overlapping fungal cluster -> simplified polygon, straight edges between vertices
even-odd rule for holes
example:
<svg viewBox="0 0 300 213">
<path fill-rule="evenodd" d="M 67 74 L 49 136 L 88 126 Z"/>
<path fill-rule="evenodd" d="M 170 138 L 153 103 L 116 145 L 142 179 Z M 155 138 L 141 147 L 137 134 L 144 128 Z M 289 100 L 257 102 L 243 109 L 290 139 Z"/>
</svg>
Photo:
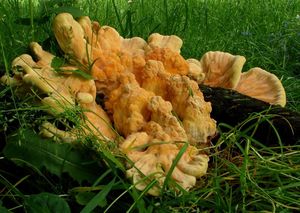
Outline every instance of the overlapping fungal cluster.
<svg viewBox="0 0 300 213">
<path fill-rule="evenodd" d="M 264 70 L 258 67 L 252 68 L 246 72 L 242 72 L 243 65 L 246 61 L 245 57 L 239 55 L 235 56 L 228 53 L 216 51 L 210 51 L 203 55 L 200 61 L 202 68 L 203 73 L 205 73 L 203 84 L 213 87 L 219 87 L 231 89 L 238 91 L 238 92 L 251 97 L 267 102 L 273 105 L 279 105 L 283 107 L 286 105 L 286 94 L 281 82 L 275 75 Z"/>
<path fill-rule="evenodd" d="M 58 73 L 51 66 L 51 62 L 55 56 L 48 52 L 44 51 L 38 43 L 32 42 L 30 47 L 37 61 L 34 61 L 30 55 L 24 54 L 14 59 L 12 63 L 13 71 L 13 79 L 6 75 L 2 76 L 1 81 L 11 85 L 19 86 L 24 88 L 28 85 L 38 88 L 40 93 L 48 95 L 41 100 L 42 104 L 47 107 L 48 112 L 53 115 L 57 115 L 64 112 L 69 108 L 72 108 L 78 104 L 84 109 L 83 112 L 84 116 L 81 124 L 86 134 L 92 133 L 96 135 L 101 139 L 110 139 L 116 136 L 110 125 L 110 119 L 104 110 L 95 102 L 96 94 L 96 87 L 94 81 L 81 78 L 71 73 L 71 71 L 78 69 L 74 66 L 68 65 L 60 68 L 66 71 L 62 74 Z M 43 126 L 53 131 L 47 131 L 42 128 L 42 132 L 46 134 L 50 137 L 54 136 L 58 137 L 64 141 L 71 141 L 76 139 L 77 130 L 66 132 L 58 129 L 50 123 L 44 123 Z"/>
<path fill-rule="evenodd" d="M 116 30 L 108 26 L 100 26 L 98 22 L 93 22 L 87 17 L 82 17 L 76 21 L 69 13 L 63 13 L 56 16 L 53 23 L 53 31 L 60 47 L 68 57 L 70 64 L 59 68 L 65 72 L 57 73 L 51 65 L 54 56 L 44 50 L 36 43 L 31 43 L 31 48 L 38 61 L 33 60 L 31 56 L 25 54 L 18 57 L 13 61 L 14 73 L 13 79 L 7 76 L 2 76 L 2 82 L 33 85 L 49 96 L 41 100 L 43 104 L 51 109 L 50 113 L 55 114 L 62 112 L 68 107 L 78 105 L 84 110 L 84 116 L 81 120 L 87 135 L 91 132 L 98 136 L 100 140 L 114 141 L 116 134 L 111 127 L 113 126 L 118 134 L 125 138 L 118 143 L 119 149 L 129 158 L 132 163 L 128 163 L 127 175 L 133 182 L 138 189 L 143 190 L 151 180 L 155 179 L 158 183 L 148 191 L 149 194 L 158 195 L 166 177 L 176 157 L 184 147 L 184 152 L 171 174 L 171 178 L 182 187 L 187 190 L 193 187 L 197 179 L 205 174 L 208 166 L 208 156 L 202 150 L 216 133 L 216 122 L 210 117 L 211 107 L 210 103 L 205 101 L 202 93 L 198 88 L 198 84 L 202 83 L 212 86 L 221 86 L 234 89 L 249 94 L 249 88 L 244 83 L 252 80 L 258 71 L 250 71 L 246 74 L 240 74 L 245 60 L 242 56 L 233 56 L 227 53 L 215 52 L 210 52 L 204 55 L 201 60 L 191 59 L 185 60 L 180 54 L 182 40 L 176 36 L 165 36 L 155 33 L 150 36 L 147 42 L 138 37 L 127 39 L 120 36 Z M 42 133 L 50 138 L 54 136 L 66 141 L 72 141 L 76 135 L 76 129 L 67 132 L 57 129 L 53 124 L 44 123 Z M 86 80 L 70 72 L 79 68 L 86 67 L 92 76 L 94 80 Z M 96 103 L 96 92 L 105 95 L 105 109 Z M 267 81 L 262 80 L 260 86 Z"/>
<path fill-rule="evenodd" d="M 189 65 L 180 54 L 182 40 L 175 36 L 162 36 L 156 33 L 150 36 L 148 43 L 140 38 L 123 39 L 114 28 L 106 26 L 101 27 L 97 22 L 91 22 L 87 16 L 75 21 L 70 14 L 60 14 L 55 19 L 53 25 L 53 31 L 60 46 L 65 53 L 75 58 L 78 63 L 86 65 L 93 63 L 91 71 L 98 92 L 106 96 L 105 109 L 112 118 L 112 122 L 115 128 L 125 139 L 119 146 L 122 152 L 126 154 L 133 163 L 127 173 L 139 189 L 144 189 L 149 181 L 143 177 L 147 176 L 150 180 L 154 178 L 162 185 L 165 177 L 178 153 L 186 141 L 190 144 L 172 173 L 172 178 L 187 190 L 196 184 L 196 177 L 200 177 L 206 173 L 208 160 L 207 155 L 196 148 L 206 144 L 216 131 L 216 122 L 210 118 L 211 107 L 210 103 L 204 101 L 203 95 L 198 89 L 197 83 L 189 78 Z M 159 187 L 154 187 L 148 193 L 156 195 L 159 191 Z M 197 77 L 196 71 L 193 76 Z"/>
</svg>

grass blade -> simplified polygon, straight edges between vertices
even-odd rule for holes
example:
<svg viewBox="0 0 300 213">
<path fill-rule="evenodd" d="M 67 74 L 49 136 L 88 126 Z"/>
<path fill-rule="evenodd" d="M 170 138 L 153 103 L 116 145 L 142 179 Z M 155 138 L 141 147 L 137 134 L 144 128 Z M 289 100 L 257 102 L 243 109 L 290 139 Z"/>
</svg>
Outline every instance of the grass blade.
<svg viewBox="0 0 300 213">
<path fill-rule="evenodd" d="M 102 190 L 86 205 L 81 211 L 81 213 L 89 213 L 93 211 L 99 204 L 99 203 L 104 201 L 106 198 L 106 197 L 111 190 L 112 188 L 115 184 L 115 177 L 110 183 L 103 187 L 103 190 Z"/>
<path fill-rule="evenodd" d="M 171 166 L 166 176 L 163 186 L 161 190 L 161 195 L 165 191 L 172 174 L 179 161 L 183 155 L 186 151 L 189 145 L 188 141 L 187 143 L 186 141 L 178 153 Z"/>
</svg>

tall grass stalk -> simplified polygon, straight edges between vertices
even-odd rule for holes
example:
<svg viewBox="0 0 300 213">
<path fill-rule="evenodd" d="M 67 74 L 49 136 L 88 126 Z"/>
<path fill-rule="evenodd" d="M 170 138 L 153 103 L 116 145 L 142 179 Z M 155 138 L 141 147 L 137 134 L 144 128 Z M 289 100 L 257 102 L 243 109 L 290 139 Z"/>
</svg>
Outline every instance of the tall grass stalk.
<svg viewBox="0 0 300 213">
<path fill-rule="evenodd" d="M 32 0 L 29 0 L 29 4 L 30 18 L 30 23 L 31 29 L 32 39 L 35 40 L 35 36 L 34 33 L 35 35 L 34 24 L 34 6 Z"/>
</svg>

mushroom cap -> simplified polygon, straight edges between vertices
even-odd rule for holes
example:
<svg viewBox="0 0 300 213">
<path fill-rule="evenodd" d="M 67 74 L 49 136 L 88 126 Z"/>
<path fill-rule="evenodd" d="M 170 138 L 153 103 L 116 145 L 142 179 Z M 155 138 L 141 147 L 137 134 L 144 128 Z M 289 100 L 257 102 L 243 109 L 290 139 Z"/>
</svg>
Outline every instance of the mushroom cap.
<svg viewBox="0 0 300 213">
<path fill-rule="evenodd" d="M 91 22 L 90 18 L 88 16 L 84 16 L 79 19 L 78 22 L 81 26 L 84 32 L 85 38 L 88 43 L 92 46 L 98 48 L 99 48 L 104 51 L 109 51 L 116 52 L 120 51 L 120 48 L 122 39 L 123 39 L 115 29 L 109 26 L 100 26 L 100 24 L 99 23 L 95 21 Z"/>
<path fill-rule="evenodd" d="M 140 76 L 141 80 L 140 84 L 142 88 L 152 92 L 161 97 L 172 104 L 173 111 L 180 120 L 182 125 L 188 136 L 189 142 L 192 144 L 207 143 L 209 138 L 215 135 L 216 129 L 216 122 L 210 117 L 211 107 L 210 102 L 205 102 L 202 92 L 199 90 L 197 82 L 190 79 L 186 76 L 176 75 L 172 75 L 165 71 L 162 61 L 148 60 Z"/>
<path fill-rule="evenodd" d="M 134 56 L 135 55 L 144 55 L 144 52 L 147 45 L 147 42 L 143 39 L 139 37 L 134 37 L 129 39 L 127 38 L 122 40 L 121 47 L 121 51 L 123 52 L 127 52 Z"/>
<path fill-rule="evenodd" d="M 120 74 L 125 70 L 123 65 L 122 65 L 119 53 L 123 39 L 114 28 L 106 26 L 99 27 L 101 26 L 96 22 L 91 22 L 88 17 L 83 17 L 77 22 L 69 13 L 63 13 L 56 16 L 53 23 L 53 30 L 56 38 L 61 48 L 66 54 L 70 56 L 71 62 L 78 66 L 82 67 L 84 70 L 90 72 L 95 80 L 97 90 L 105 94 L 106 94 L 111 90 L 118 87 L 118 78 L 120 78 Z"/>
<path fill-rule="evenodd" d="M 164 48 L 154 47 L 154 48 L 146 52 L 146 61 L 151 60 L 161 61 L 163 64 L 166 71 L 172 74 L 188 75 L 189 68 L 188 64 L 185 60 L 178 52 L 172 51 L 172 50 L 168 48 Z"/>
<path fill-rule="evenodd" d="M 36 56 L 37 60 L 38 60 L 37 65 L 41 66 L 50 65 L 52 61 L 52 60 L 55 56 L 48 52 L 44 50 L 43 49 L 37 42 L 31 42 L 30 44 L 30 48 L 35 56 Z"/>
<path fill-rule="evenodd" d="M 54 19 L 52 27 L 53 29 L 54 34 L 58 43 L 60 47 L 65 53 L 70 55 L 75 58 L 81 62 L 82 60 L 86 58 L 86 49 L 88 49 L 88 47 L 85 38 L 84 40 L 85 35 L 83 29 L 79 23 L 73 19 L 72 15 L 68 13 L 62 13 L 57 15 Z"/>
<path fill-rule="evenodd" d="M 121 61 L 121 62 L 125 69 L 133 73 L 138 81 L 139 81 L 139 77 L 143 68 L 144 67 L 146 62 L 145 59 L 145 49 L 147 45 L 147 42 L 143 39 L 139 37 L 132 37 L 134 38 L 127 39 L 127 38 L 122 40 L 120 53 L 119 54 Z"/>
<path fill-rule="evenodd" d="M 134 78 L 128 78 L 129 82 L 125 77 L 125 81 L 120 82 L 120 86 L 112 91 L 108 97 L 108 99 L 105 103 L 106 108 L 108 112 L 112 114 L 116 130 L 121 134 L 127 136 L 132 133 L 140 131 L 145 124 L 149 119 L 149 111 L 147 108 L 148 103 L 150 99 L 154 94 L 143 89 L 139 85 Z"/>
<path fill-rule="evenodd" d="M 172 74 L 174 74 L 187 75 L 188 73 L 189 68 L 188 64 L 185 60 L 180 54 L 180 49 L 182 45 L 182 40 L 178 37 L 174 35 L 168 36 L 164 36 L 157 33 L 154 33 L 149 36 L 148 41 L 148 46 L 144 49 L 146 50 L 145 52 L 146 56 L 145 57 L 146 61 L 151 60 L 161 61 L 163 64 L 166 71 Z"/>
<path fill-rule="evenodd" d="M 129 157 L 134 164 L 127 172 L 127 177 L 132 178 L 137 189 L 144 190 L 152 179 L 157 179 L 157 184 L 148 191 L 149 194 L 156 196 L 160 195 L 160 187 L 164 185 L 165 178 L 169 172 L 175 159 L 183 147 L 184 143 L 177 143 L 165 141 L 162 143 L 160 139 L 154 138 L 144 132 L 137 132 L 139 133 L 134 133 L 128 136 L 124 142 L 120 145 L 120 149 Z M 188 146 L 176 165 L 171 175 L 172 179 L 183 188 L 187 190 L 196 185 L 196 179 L 202 176 L 206 173 L 208 166 L 208 156 L 205 154 L 200 154 L 198 150 L 194 146 L 188 145 Z"/>
<path fill-rule="evenodd" d="M 33 60 L 31 56 L 26 54 L 24 54 L 14 59 L 12 63 L 12 66 L 15 76 L 19 76 L 22 80 L 23 82 L 28 83 L 35 86 L 40 89 L 41 92 L 45 93 L 49 93 L 54 92 L 54 85 L 56 83 L 49 79 L 51 79 L 57 75 L 54 71 L 51 71 L 49 66 L 43 66 L 43 70 L 40 65 L 39 67 L 37 64 L 44 64 L 44 60 L 42 63 L 37 63 Z M 22 72 L 19 71 L 22 70 Z M 17 69 L 20 68 L 22 69 Z"/>
<path fill-rule="evenodd" d="M 8 86 L 8 85 L 11 86 L 16 86 L 20 84 L 21 82 L 19 81 L 15 78 L 9 76 L 9 75 L 6 74 L 4 75 L 0 78 L 0 82 Z"/>
<path fill-rule="evenodd" d="M 204 81 L 205 77 L 205 75 L 202 69 L 201 62 L 196 59 L 191 58 L 186 60 L 188 64 L 189 67 L 188 76 L 189 77 L 193 80 L 194 80 L 199 84 L 200 84 Z"/>
<path fill-rule="evenodd" d="M 182 46 L 182 41 L 179 37 L 175 35 L 165 36 L 158 33 L 152 33 L 148 38 L 148 44 L 151 49 L 158 47 L 161 48 L 167 48 L 173 51 L 173 52 L 180 53 L 180 49 Z"/>
<path fill-rule="evenodd" d="M 269 103 L 273 105 L 279 105 L 283 107 L 286 105 L 286 94 L 281 82 L 275 75 L 264 70 L 258 67 L 255 67 L 246 72 L 242 73 L 240 80 L 236 86 L 235 90 L 243 94 Z"/>
<path fill-rule="evenodd" d="M 205 74 L 204 84 L 213 87 L 231 88 L 235 88 L 238 83 L 240 78 L 241 72 L 243 66 L 246 61 L 245 57 L 237 55 L 236 56 L 225 52 L 215 51 L 211 51 L 204 54 L 201 59 L 200 62 L 202 66 L 202 69 Z"/>
<path fill-rule="evenodd" d="M 173 109 L 181 121 L 184 128 L 188 137 L 190 144 L 200 145 L 201 146 L 209 143 L 209 138 L 213 137 L 216 133 L 216 123 L 210 116 L 212 109 L 210 102 L 205 102 L 202 92 L 198 89 L 198 84 L 194 81 L 185 76 L 173 75 L 169 80 L 167 90 L 169 95 L 165 98 L 172 103 Z"/>
<path fill-rule="evenodd" d="M 50 65 L 55 56 L 44 50 L 42 48 L 38 43 L 32 42 L 30 45 L 32 51 L 38 61 L 34 61 L 30 55 L 24 54 L 14 59 L 12 63 L 15 76 L 17 75 L 23 83 L 34 86 L 39 89 L 39 91 L 47 95 L 40 102 L 47 107 L 47 111 L 55 116 L 65 111 L 69 108 L 74 108 L 77 102 L 83 109 L 83 113 L 85 116 L 81 119 L 84 131 L 90 135 L 91 130 L 93 133 L 101 138 L 105 138 L 114 139 L 116 136 L 115 132 L 112 130 L 109 118 L 105 111 L 95 102 L 96 96 L 96 88 L 94 80 L 85 79 L 77 75 L 71 73 L 65 74 L 66 73 L 61 74 L 56 72 Z M 56 136 L 64 140 L 70 140 L 63 137 L 72 138 L 70 136 L 74 130 L 67 132 L 61 131 L 57 129 L 55 132 Z M 74 69 L 76 67 L 66 66 L 68 70 Z M 51 136 L 51 134 L 44 134 L 47 136 Z M 48 132 L 51 132 L 49 128 Z M 45 133 L 46 129 L 43 130 Z"/>
</svg>

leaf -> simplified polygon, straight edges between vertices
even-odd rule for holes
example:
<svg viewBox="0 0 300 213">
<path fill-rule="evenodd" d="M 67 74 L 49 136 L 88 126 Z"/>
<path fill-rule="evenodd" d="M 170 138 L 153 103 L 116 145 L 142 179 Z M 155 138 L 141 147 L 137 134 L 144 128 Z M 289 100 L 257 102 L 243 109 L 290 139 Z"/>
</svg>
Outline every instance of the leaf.
<svg viewBox="0 0 300 213">
<path fill-rule="evenodd" d="M 0 212 L 3 213 L 10 213 L 10 211 L 4 207 L 2 206 L 0 206 Z"/>
<path fill-rule="evenodd" d="M 89 203 L 91 199 L 95 196 L 95 193 L 91 192 L 82 192 L 80 193 L 79 193 L 75 196 L 76 200 L 77 203 L 81 205 L 87 205 L 87 203 Z"/>
<path fill-rule="evenodd" d="M 54 57 L 51 62 L 51 66 L 57 73 L 70 72 L 83 78 L 89 80 L 93 79 L 93 77 L 85 72 L 79 69 L 73 70 L 65 70 L 63 69 L 63 65 L 65 65 L 65 59 L 57 57 Z"/>
<path fill-rule="evenodd" d="M 38 194 L 34 195 L 30 195 L 29 197 L 25 199 L 25 206 L 26 212 L 33 213 L 42 213 L 40 212 L 47 213 L 56 213 L 58 212 L 69 213 L 71 212 L 70 208 L 65 200 L 57 195 L 43 192 L 43 193 Z"/>
<path fill-rule="evenodd" d="M 65 60 L 62 58 L 58 57 L 54 57 L 51 62 L 51 67 L 55 69 L 58 69 L 65 64 Z"/>
<path fill-rule="evenodd" d="M 88 80 L 92 80 L 94 78 L 92 76 L 81 70 L 77 69 L 78 70 L 68 70 L 68 72 L 71 72 L 77 75 L 79 75 L 79 76 L 84 78 Z"/>
<path fill-rule="evenodd" d="M 112 153 L 105 150 L 102 150 L 102 153 L 106 159 L 108 159 L 112 162 L 114 163 L 114 167 L 117 168 L 118 168 L 124 172 L 126 171 L 126 170 L 124 166 Z"/>
<path fill-rule="evenodd" d="M 1 199 L 0 201 L 0 212 L 3 213 L 9 213 L 9 210 L 3 206 L 3 203 Z"/>
<path fill-rule="evenodd" d="M 32 130 L 27 129 L 23 130 L 19 130 L 18 133 L 12 136 L 8 137 L 8 141 L 3 151 L 5 156 L 9 158 L 19 164 L 23 161 L 36 167 L 40 170 L 43 166 L 49 171 L 54 174 L 60 176 L 63 172 L 67 172 L 73 179 L 79 182 L 86 180 L 90 182 L 94 182 L 100 174 L 100 168 L 98 164 L 87 154 L 82 150 L 74 148 L 71 144 L 63 143 L 55 143 L 49 139 L 45 139 L 41 137 L 32 131 Z"/>
<path fill-rule="evenodd" d="M 115 177 L 110 183 L 105 186 L 104 186 L 103 190 L 102 190 L 90 200 L 90 202 L 82 209 L 81 213 L 87 213 L 92 212 L 99 204 L 102 208 L 103 207 L 106 205 L 106 197 L 112 188 L 112 187 L 115 183 Z"/>
</svg>

